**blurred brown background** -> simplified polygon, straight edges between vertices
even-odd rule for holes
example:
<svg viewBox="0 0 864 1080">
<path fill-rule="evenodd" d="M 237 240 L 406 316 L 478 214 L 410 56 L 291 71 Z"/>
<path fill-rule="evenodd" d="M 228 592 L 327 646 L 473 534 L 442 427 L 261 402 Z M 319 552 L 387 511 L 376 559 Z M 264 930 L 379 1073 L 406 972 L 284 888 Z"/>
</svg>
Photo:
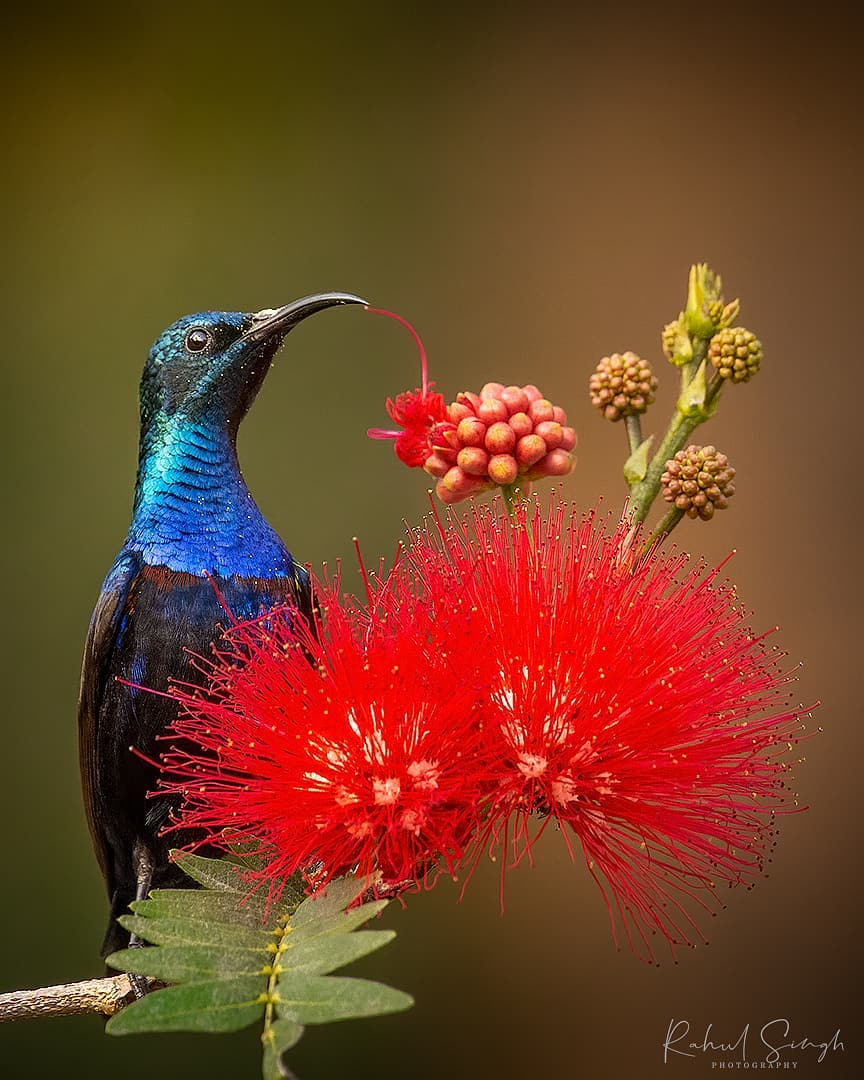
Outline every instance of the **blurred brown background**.
<svg viewBox="0 0 864 1080">
<path fill-rule="evenodd" d="M 495 868 L 481 869 L 461 906 L 450 883 L 385 914 L 399 940 L 357 968 L 416 994 L 409 1015 L 310 1030 L 291 1060 L 303 1080 L 350 1077 L 640 1078 L 708 1076 L 710 1061 L 661 1061 L 661 1041 L 672 1016 L 734 1039 L 745 1025 L 788 1016 L 798 1037 L 827 1038 L 840 1026 L 847 1050 L 820 1064 L 800 1053 L 795 1076 L 858 1076 L 862 1055 L 855 982 L 860 976 L 860 458 L 861 170 L 860 23 L 827 6 L 775 19 L 741 7 L 697 15 L 693 8 L 552 14 L 552 7 L 469 6 L 457 15 L 407 5 L 167 7 L 131 3 L 123 8 L 34 8 L 7 18 L 1 70 L 4 109 L 2 350 L 5 390 L 2 858 L 0 985 L 4 990 L 96 975 L 106 907 L 80 804 L 74 723 L 80 652 L 94 598 L 128 524 L 137 442 L 137 382 L 149 343 L 175 316 L 204 308 L 258 309 L 322 289 L 352 289 L 411 318 L 426 339 L 434 378 L 448 395 L 491 379 L 533 381 L 568 408 L 580 432 L 579 465 L 564 491 L 585 506 L 621 501 L 624 432 L 602 422 L 587 400 L 586 378 L 602 353 L 631 348 L 656 360 L 663 383 L 647 429 L 665 425 L 676 379 L 659 357 L 659 328 L 681 308 L 689 263 L 708 259 L 743 303 L 743 321 L 763 339 L 768 360 L 755 382 L 729 390 L 707 432 L 739 469 L 736 500 L 712 525 L 684 522 L 678 542 L 715 560 L 737 547 L 732 573 L 759 629 L 777 623 L 792 661 L 802 660 L 800 699 L 824 701 L 798 786 L 811 811 L 786 821 L 770 877 L 710 924 L 712 944 L 655 969 L 612 947 L 603 901 L 582 866 L 571 866 L 554 835 L 509 881 L 505 917 L 499 917 Z M 392 552 L 403 522 L 424 512 L 426 485 L 363 431 L 384 421 L 383 400 L 418 378 L 411 340 L 391 324 L 348 310 L 313 319 L 291 336 L 240 438 L 245 473 L 264 510 L 301 559 L 352 559 L 351 535 L 359 534 L 368 558 Z M 109 1040 L 94 1017 L 0 1028 L 0 1074 L 11 1077 L 256 1077 L 257 1035 Z"/>
</svg>

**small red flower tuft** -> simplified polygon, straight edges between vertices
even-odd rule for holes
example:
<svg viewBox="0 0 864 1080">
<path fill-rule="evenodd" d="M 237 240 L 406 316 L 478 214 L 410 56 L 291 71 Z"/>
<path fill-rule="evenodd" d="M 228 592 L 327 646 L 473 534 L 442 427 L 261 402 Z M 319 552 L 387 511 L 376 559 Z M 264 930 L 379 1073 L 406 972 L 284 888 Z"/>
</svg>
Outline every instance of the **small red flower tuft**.
<svg viewBox="0 0 864 1080">
<path fill-rule="evenodd" d="M 642 559 L 625 523 L 609 537 L 591 514 L 580 518 L 574 509 L 555 504 L 547 515 L 522 503 L 513 518 L 501 508 L 474 509 L 469 517 L 415 531 L 403 565 L 422 578 L 428 603 L 437 610 L 483 612 L 484 634 L 475 624 L 472 657 L 450 656 L 450 666 L 480 667 L 488 689 L 482 710 L 484 767 L 490 786 L 488 812 L 475 855 L 504 843 L 517 863 L 550 821 L 575 834 L 609 907 L 614 929 L 619 920 L 634 950 L 655 958 L 646 934 L 660 931 L 673 946 L 701 936 L 687 901 L 706 907 L 718 883 L 735 885 L 757 877 L 773 843 L 773 814 L 790 808 L 784 756 L 802 732 L 798 711 L 787 708 L 789 676 L 779 667 L 782 655 L 750 632 L 732 587 L 718 581 L 718 571 L 683 573 L 686 557 L 656 553 Z M 448 626 L 438 649 L 447 650 Z"/>
<path fill-rule="evenodd" d="M 399 394 L 395 400 L 388 399 L 386 405 L 389 416 L 404 429 L 400 432 L 385 432 L 380 429 L 369 429 L 370 436 L 376 438 L 395 438 L 394 448 L 398 457 L 409 467 L 423 467 L 434 450 L 436 429 L 448 420 L 443 395 L 432 392 L 430 383 L 426 388 Z"/>
<path fill-rule="evenodd" d="M 395 452 L 402 462 L 411 467 L 423 467 L 438 445 L 447 447 L 442 435 L 453 427 L 448 418 L 443 396 L 433 390 L 434 383 L 429 383 L 427 360 L 424 346 L 414 327 L 398 314 L 368 306 L 365 310 L 392 318 L 406 328 L 412 336 L 419 350 L 421 362 L 421 387 L 413 391 L 407 391 L 398 395 L 395 400 L 388 398 L 386 405 L 388 414 L 399 426 L 400 430 L 369 428 L 367 434 L 373 439 L 393 439 Z"/>
<path fill-rule="evenodd" d="M 480 730 L 475 717 L 476 688 L 471 681 L 458 680 L 429 650 L 427 642 L 397 621 L 373 623 L 355 606 L 340 603 L 337 584 L 319 588 L 317 598 L 323 622 L 310 628 L 294 610 L 284 609 L 230 629 L 212 667 L 208 689 L 177 691 L 182 707 L 169 738 L 180 738 L 164 756 L 163 790 L 183 794 L 185 801 L 171 828 L 205 830 L 208 840 L 229 849 L 241 845 L 264 859 L 258 880 L 275 885 L 299 870 L 315 888 L 355 868 L 360 876 L 382 875 L 381 887 L 396 893 L 422 879 L 431 884 L 441 864 L 454 869 L 477 825 L 477 781 L 472 771 Z"/>
</svg>

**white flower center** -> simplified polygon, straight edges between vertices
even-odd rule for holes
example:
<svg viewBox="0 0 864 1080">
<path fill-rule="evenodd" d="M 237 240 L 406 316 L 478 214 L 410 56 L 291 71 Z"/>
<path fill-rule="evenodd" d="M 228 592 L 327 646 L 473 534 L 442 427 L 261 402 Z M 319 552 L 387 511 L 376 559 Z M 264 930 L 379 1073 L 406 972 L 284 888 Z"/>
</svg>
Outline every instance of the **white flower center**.
<svg viewBox="0 0 864 1080">
<path fill-rule="evenodd" d="M 518 755 L 517 760 L 517 767 L 527 778 L 536 778 L 541 776 L 545 771 L 548 764 L 547 758 L 541 755 L 524 752 Z"/>
<path fill-rule="evenodd" d="M 378 778 L 373 778 L 372 785 L 374 796 L 375 805 L 391 805 L 396 802 L 399 797 L 401 790 L 401 786 L 398 778 L 392 777 L 384 779 Z"/>
</svg>

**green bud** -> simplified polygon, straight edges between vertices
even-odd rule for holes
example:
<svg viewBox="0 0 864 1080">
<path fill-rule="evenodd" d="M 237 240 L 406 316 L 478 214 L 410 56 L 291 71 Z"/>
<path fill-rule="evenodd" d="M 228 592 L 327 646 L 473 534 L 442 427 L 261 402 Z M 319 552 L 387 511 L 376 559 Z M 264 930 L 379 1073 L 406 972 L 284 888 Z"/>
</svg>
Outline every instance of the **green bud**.
<svg viewBox="0 0 864 1080">
<path fill-rule="evenodd" d="M 727 327 L 733 324 L 739 315 L 740 309 L 740 299 L 736 299 L 722 307 L 721 317 L 716 321 L 716 328 L 719 330 Z"/>
<path fill-rule="evenodd" d="M 712 394 L 711 400 L 707 403 L 708 393 L 708 381 L 706 375 L 706 361 L 703 361 L 695 374 L 680 395 L 675 406 L 684 417 L 699 417 L 702 421 L 710 418 L 716 410 L 719 404 L 719 398 L 717 394 Z"/>
<path fill-rule="evenodd" d="M 677 366 L 681 367 L 691 362 L 693 358 L 693 348 L 687 329 L 685 313 L 681 312 L 678 319 L 666 325 L 661 334 L 663 350 L 670 362 Z"/>
<path fill-rule="evenodd" d="M 742 327 L 727 327 L 718 331 L 711 339 L 708 351 L 708 358 L 723 379 L 727 379 L 735 383 L 747 381 L 759 370 L 764 355 L 761 343 L 752 332 Z"/>
<path fill-rule="evenodd" d="M 722 279 L 705 264 L 693 264 L 690 271 L 687 302 L 685 313 L 686 325 L 691 335 L 706 340 L 712 336 L 717 326 L 711 310 L 713 306 L 716 318 L 722 317 L 723 306 L 722 293 Z"/>
</svg>

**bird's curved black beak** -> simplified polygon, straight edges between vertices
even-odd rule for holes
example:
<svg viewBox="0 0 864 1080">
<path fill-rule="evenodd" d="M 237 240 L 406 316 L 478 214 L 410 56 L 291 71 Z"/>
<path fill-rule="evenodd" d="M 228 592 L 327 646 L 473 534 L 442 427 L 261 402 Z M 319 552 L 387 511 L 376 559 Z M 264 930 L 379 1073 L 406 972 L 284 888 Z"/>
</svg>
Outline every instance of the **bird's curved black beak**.
<svg viewBox="0 0 864 1080">
<path fill-rule="evenodd" d="M 338 292 L 328 292 L 308 296 L 281 307 L 273 309 L 264 309 L 251 316 L 250 324 L 242 336 L 242 340 L 261 343 L 283 337 L 296 325 L 309 316 L 330 307 L 351 304 L 369 306 L 367 301 L 353 294 Z"/>
</svg>

